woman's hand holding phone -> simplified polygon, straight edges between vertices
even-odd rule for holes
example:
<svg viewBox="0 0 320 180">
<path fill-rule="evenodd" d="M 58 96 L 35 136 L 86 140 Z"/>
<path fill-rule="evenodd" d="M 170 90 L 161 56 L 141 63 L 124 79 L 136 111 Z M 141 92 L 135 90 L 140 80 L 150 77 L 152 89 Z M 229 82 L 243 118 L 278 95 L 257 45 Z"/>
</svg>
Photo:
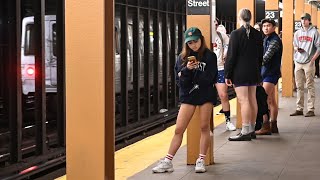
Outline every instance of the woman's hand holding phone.
<svg viewBox="0 0 320 180">
<path fill-rule="evenodd" d="M 196 69 L 198 67 L 198 63 L 199 63 L 195 57 L 196 56 L 189 56 L 188 59 L 187 68 L 191 70 L 192 69 Z"/>
</svg>

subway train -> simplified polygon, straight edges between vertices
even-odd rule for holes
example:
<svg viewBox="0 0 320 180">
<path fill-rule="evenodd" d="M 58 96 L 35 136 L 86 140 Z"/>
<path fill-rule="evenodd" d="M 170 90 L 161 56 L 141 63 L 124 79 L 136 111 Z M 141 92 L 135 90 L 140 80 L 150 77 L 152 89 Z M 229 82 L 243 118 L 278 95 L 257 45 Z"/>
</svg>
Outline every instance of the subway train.
<svg viewBox="0 0 320 180">
<path fill-rule="evenodd" d="M 25 17 L 22 22 L 21 56 L 21 65 L 23 94 L 26 95 L 31 94 L 35 92 L 35 73 L 36 71 L 34 65 L 35 64 L 34 47 L 32 47 L 34 17 Z M 45 18 L 45 68 L 46 75 L 45 84 L 47 93 L 56 93 L 57 89 L 57 68 L 56 45 L 56 15 L 46 15 Z M 115 83 L 115 91 L 117 95 L 121 90 L 121 62 L 120 51 L 121 29 L 120 18 L 115 18 Z M 133 30 L 132 21 L 128 23 L 128 39 L 127 60 L 128 66 L 127 70 L 128 76 L 128 91 L 132 90 L 133 86 Z M 143 39 L 144 35 L 143 30 L 143 24 L 142 20 L 139 24 L 139 39 L 140 73 L 140 84 L 143 88 L 144 64 L 144 48 L 143 50 L 144 43 Z M 150 59 L 149 70 L 150 68 L 150 85 L 153 85 L 153 39 L 152 22 L 151 20 L 150 31 L 150 51 L 149 55 Z M 162 77 L 162 61 L 160 60 L 159 63 L 159 76 Z M 161 22 L 159 25 L 159 39 L 162 39 Z M 159 58 L 162 59 L 162 48 L 159 48 Z M 162 47 L 162 41 L 159 41 L 159 47 Z M 169 32 L 168 34 L 169 43 L 171 38 Z M 170 81 L 170 74 L 168 77 L 168 81 Z M 163 80 L 160 78 L 160 84 Z M 166 45 L 170 48 L 170 44 Z"/>
</svg>

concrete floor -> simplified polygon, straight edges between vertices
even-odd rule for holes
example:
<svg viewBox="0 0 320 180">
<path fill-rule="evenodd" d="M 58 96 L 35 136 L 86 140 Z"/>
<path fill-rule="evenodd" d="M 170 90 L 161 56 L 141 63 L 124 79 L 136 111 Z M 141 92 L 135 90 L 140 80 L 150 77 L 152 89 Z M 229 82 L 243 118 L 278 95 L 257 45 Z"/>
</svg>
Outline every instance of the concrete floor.
<svg viewBox="0 0 320 180">
<path fill-rule="evenodd" d="M 231 135 L 236 134 L 239 130 L 236 132 L 226 132 L 224 123 L 214 130 L 214 154 L 215 164 L 207 167 L 207 172 L 202 174 L 198 174 L 194 172 L 194 166 L 190 166 L 186 165 L 186 148 L 185 146 L 180 149 L 173 161 L 175 171 L 173 173 L 159 174 L 152 174 L 151 168 L 155 166 L 156 162 L 144 170 L 130 177 L 129 180 L 174 180 L 178 179 L 189 180 L 210 180 L 273 180 L 316 180 L 320 179 L 320 120 L 320 99 L 320 80 L 316 78 L 316 96 L 318 99 L 315 106 L 316 108 L 315 112 L 316 116 L 307 118 L 303 116 L 291 117 L 288 115 L 295 110 L 296 97 L 288 98 L 282 98 L 280 92 L 279 99 L 279 111 L 278 124 L 280 133 L 269 136 L 258 136 L 256 140 L 245 142 L 230 142 L 226 139 Z"/>
</svg>

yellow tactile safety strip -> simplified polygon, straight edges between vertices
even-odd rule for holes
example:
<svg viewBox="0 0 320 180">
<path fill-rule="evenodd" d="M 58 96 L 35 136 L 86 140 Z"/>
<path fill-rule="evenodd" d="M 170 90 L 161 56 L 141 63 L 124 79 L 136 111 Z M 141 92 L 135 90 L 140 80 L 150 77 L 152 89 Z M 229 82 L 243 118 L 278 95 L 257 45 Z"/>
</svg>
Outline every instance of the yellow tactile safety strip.
<svg viewBox="0 0 320 180">
<path fill-rule="evenodd" d="M 131 176 L 147 168 L 147 167 L 166 155 L 175 127 L 174 125 L 159 133 L 152 136 L 146 138 L 140 141 L 115 152 L 115 179 L 118 180 L 126 179 Z M 214 119 L 214 123 L 215 127 L 219 125 L 225 121 L 225 120 L 223 115 L 215 115 Z M 236 116 L 236 99 L 230 100 L 231 110 L 231 116 Z M 213 109 L 215 114 L 221 109 L 221 104 Z M 55 180 L 66 180 L 66 175 L 57 179 Z M 182 146 L 186 145 L 186 139 L 185 137 L 182 143 Z"/>
</svg>

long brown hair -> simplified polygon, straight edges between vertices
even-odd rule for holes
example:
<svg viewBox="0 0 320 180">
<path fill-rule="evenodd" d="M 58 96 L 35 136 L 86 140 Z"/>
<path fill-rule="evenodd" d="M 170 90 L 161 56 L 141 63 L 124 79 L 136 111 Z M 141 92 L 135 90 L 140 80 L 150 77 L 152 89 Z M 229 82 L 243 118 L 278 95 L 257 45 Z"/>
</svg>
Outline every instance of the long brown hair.
<svg viewBox="0 0 320 180">
<path fill-rule="evenodd" d="M 180 55 L 181 55 L 182 61 L 183 59 L 182 63 L 185 65 L 186 65 L 188 61 L 187 62 L 187 57 L 190 56 L 190 52 L 192 51 L 189 47 L 187 43 L 184 43 L 183 48 Z M 203 56 L 205 51 L 206 51 L 207 47 L 204 37 L 205 36 L 202 36 L 200 37 L 201 41 L 201 45 L 198 51 L 198 57 L 197 57 L 199 61 L 201 60 Z"/>
</svg>

